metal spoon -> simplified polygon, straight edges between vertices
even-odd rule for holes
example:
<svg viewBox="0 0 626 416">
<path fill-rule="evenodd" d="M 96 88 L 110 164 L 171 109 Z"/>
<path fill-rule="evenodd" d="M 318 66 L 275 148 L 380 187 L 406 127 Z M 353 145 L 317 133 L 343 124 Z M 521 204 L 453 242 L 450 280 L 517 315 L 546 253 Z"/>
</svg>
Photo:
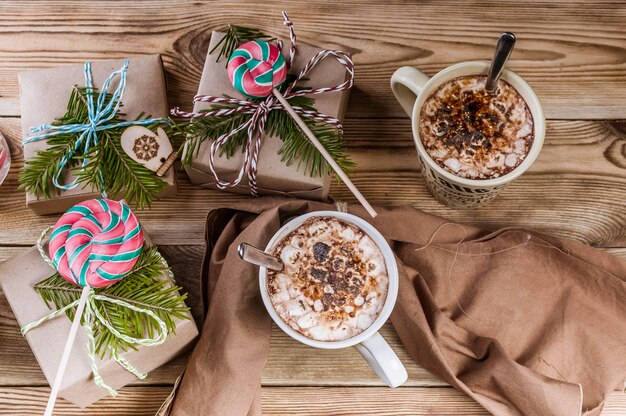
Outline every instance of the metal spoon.
<svg viewBox="0 0 626 416">
<path fill-rule="evenodd" d="M 516 40 L 515 35 L 509 32 L 505 32 L 500 35 L 487 77 L 485 85 L 485 89 L 490 92 L 494 92 L 496 88 L 498 79 L 501 75 L 507 61 L 512 52 Z"/>
<path fill-rule="evenodd" d="M 241 259 L 245 261 L 259 266 L 278 271 L 282 270 L 284 266 L 280 259 L 265 252 L 247 243 L 241 243 L 238 247 L 237 251 Z"/>
</svg>

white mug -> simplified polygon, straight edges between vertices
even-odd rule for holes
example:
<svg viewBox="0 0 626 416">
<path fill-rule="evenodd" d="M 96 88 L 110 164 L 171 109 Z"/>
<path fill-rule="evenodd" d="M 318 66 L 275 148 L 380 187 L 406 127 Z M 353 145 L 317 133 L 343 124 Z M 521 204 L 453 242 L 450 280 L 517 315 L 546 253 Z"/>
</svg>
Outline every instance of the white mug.
<svg viewBox="0 0 626 416">
<path fill-rule="evenodd" d="M 457 176 L 444 169 L 431 159 L 424 147 L 419 136 L 419 120 L 422 104 L 439 86 L 459 76 L 478 75 L 486 75 L 490 65 L 487 61 L 460 62 L 444 69 L 431 78 L 415 68 L 406 66 L 395 71 L 391 78 L 391 88 L 396 98 L 406 112 L 411 118 L 413 135 L 421 167 L 422 174 L 432 195 L 438 200 L 454 208 L 468 208 L 482 206 L 493 200 L 501 190 L 527 170 L 537 158 L 543 145 L 545 134 L 545 118 L 540 101 L 530 86 L 518 75 L 506 68 L 500 77 L 513 86 L 526 102 L 532 114 L 534 122 L 534 141 L 524 161 L 510 172 L 500 177 L 491 179 L 468 179 Z"/>
<path fill-rule="evenodd" d="M 296 331 L 280 318 L 273 306 L 268 293 L 266 279 L 268 270 L 264 267 L 260 267 L 259 280 L 261 295 L 266 309 L 278 327 L 293 338 L 309 346 L 325 349 L 337 349 L 349 347 L 355 347 L 374 370 L 388 386 L 395 388 L 404 383 L 408 377 L 406 370 L 395 353 L 384 339 L 378 332 L 389 317 L 395 305 L 399 284 L 398 270 L 394 255 L 390 247 L 384 238 L 372 225 L 360 218 L 350 214 L 336 211 L 316 211 L 295 218 L 286 223 L 272 238 L 265 249 L 266 252 L 271 252 L 276 244 L 310 217 L 319 216 L 334 217 L 355 225 L 365 232 L 379 247 L 385 260 L 389 281 L 388 291 L 384 306 L 376 320 L 363 332 L 349 339 L 338 341 L 320 341 L 308 338 Z"/>
</svg>

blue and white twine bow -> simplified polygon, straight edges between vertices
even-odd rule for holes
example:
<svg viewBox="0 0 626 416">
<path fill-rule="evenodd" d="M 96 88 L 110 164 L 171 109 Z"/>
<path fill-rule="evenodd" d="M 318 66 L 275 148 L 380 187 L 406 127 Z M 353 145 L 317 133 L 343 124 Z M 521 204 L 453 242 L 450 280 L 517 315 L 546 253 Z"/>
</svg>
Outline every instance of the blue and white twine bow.
<svg viewBox="0 0 626 416">
<path fill-rule="evenodd" d="M 110 74 L 103 84 L 102 88 L 98 93 L 97 100 L 94 99 L 94 89 L 91 68 L 91 62 L 87 61 L 84 65 L 85 85 L 85 95 L 88 111 L 88 122 L 83 124 L 75 124 L 57 125 L 45 124 L 29 129 L 33 133 L 48 132 L 23 139 L 23 145 L 63 134 L 80 134 L 69 153 L 64 156 L 61 161 L 59 172 L 53 180 L 53 184 L 58 188 L 64 190 L 75 189 L 80 183 L 80 174 L 86 169 L 87 161 L 86 156 L 90 149 L 97 145 L 99 139 L 97 132 L 110 129 L 135 125 L 141 126 L 156 123 L 169 123 L 168 118 L 153 118 L 109 124 L 120 108 L 126 85 L 127 70 L 129 62 L 125 60 L 122 68 Z M 75 155 L 82 155 L 83 159 L 79 175 L 70 184 L 60 184 L 60 177 L 69 161 Z M 112 82 L 118 75 L 120 79 L 117 87 L 107 100 L 108 92 Z M 104 179 L 98 167 L 101 189 L 104 190 Z"/>
</svg>

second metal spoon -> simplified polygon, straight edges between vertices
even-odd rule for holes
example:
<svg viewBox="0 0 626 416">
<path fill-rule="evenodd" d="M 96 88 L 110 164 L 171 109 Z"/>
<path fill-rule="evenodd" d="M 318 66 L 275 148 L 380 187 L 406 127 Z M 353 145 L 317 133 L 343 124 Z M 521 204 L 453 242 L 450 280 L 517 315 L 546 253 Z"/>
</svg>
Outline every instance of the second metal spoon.
<svg viewBox="0 0 626 416">
<path fill-rule="evenodd" d="M 514 34 L 509 32 L 505 32 L 500 35 L 487 77 L 485 85 L 485 89 L 490 92 L 496 91 L 497 82 L 501 75 L 507 61 L 512 52 L 516 39 Z"/>
</svg>

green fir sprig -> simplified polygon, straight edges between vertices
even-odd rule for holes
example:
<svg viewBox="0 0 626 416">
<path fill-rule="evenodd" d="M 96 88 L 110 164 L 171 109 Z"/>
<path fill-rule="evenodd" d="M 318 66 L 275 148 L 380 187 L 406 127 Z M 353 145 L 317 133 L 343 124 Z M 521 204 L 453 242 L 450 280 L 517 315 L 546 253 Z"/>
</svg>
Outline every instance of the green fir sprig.
<svg viewBox="0 0 626 416">
<path fill-rule="evenodd" d="M 222 46 L 215 62 L 219 62 L 222 57 L 230 57 L 235 50 L 240 45 L 249 41 L 256 40 L 260 40 L 270 42 L 274 41 L 276 39 L 263 33 L 258 29 L 240 26 L 229 24 L 227 28 L 224 36 L 209 52 L 211 55 L 218 47 Z"/>
<path fill-rule="evenodd" d="M 39 152 L 35 157 L 27 159 L 19 175 L 20 188 L 49 199 L 53 193 L 57 194 L 61 191 L 53 185 L 52 181 L 61 171 L 61 162 L 64 157 L 71 157 L 67 165 L 67 171 L 61 173 L 61 178 L 69 172 L 75 175 L 82 188 L 90 186 L 100 193 L 106 192 L 111 196 L 120 194 L 127 202 L 132 202 L 140 208 L 149 207 L 154 196 L 166 186 L 166 182 L 144 166 L 135 161 L 123 150 L 120 139 L 125 127 L 119 127 L 97 131 L 98 143 L 85 154 L 70 154 L 81 133 L 66 133 L 53 136 L 47 139 L 48 149 Z M 83 124 L 89 121 L 86 97 L 86 88 L 80 88 L 75 86 L 70 96 L 65 114 L 54 121 L 53 125 Z M 118 111 L 108 123 L 113 124 L 124 121 L 123 114 Z M 162 123 L 156 122 L 145 127 L 153 131 Z M 80 170 L 84 159 L 88 160 L 85 170 Z M 98 92 L 94 88 L 94 99 L 98 98 Z M 145 118 L 142 112 L 136 120 Z M 164 125 L 168 134 L 173 131 Z M 107 93 L 107 101 L 111 98 Z"/>
<path fill-rule="evenodd" d="M 150 310 L 165 322 L 168 334 L 175 334 L 175 319 L 190 319 L 189 309 L 185 305 L 186 294 L 179 294 L 181 288 L 174 285 L 173 281 L 162 278 L 168 270 L 164 264 L 156 246 L 149 247 L 145 246 L 133 270 L 119 282 L 104 288 L 94 289 L 97 294 L 124 301 L 140 308 Z M 147 315 L 114 303 L 94 299 L 98 311 L 119 331 L 134 338 L 143 338 L 154 337 L 159 329 L 158 324 Z M 41 281 L 34 286 L 48 307 L 59 309 L 79 299 L 83 289 L 68 282 L 57 273 Z M 96 319 L 94 323 L 96 354 L 103 358 L 110 357 L 113 351 L 120 353 L 129 349 L 137 350 L 136 346 L 117 337 Z M 70 320 L 74 319 L 75 307 L 66 312 Z"/>
<path fill-rule="evenodd" d="M 333 169 L 315 147 L 289 114 L 283 109 L 270 111 L 264 130 L 265 135 L 278 137 L 283 143 L 279 151 L 282 160 L 287 166 L 297 162 L 297 167 L 313 177 L 332 173 Z M 183 166 L 190 166 L 194 157 L 198 154 L 201 144 L 207 140 L 215 140 L 220 136 L 231 131 L 251 118 L 250 114 L 237 113 L 227 116 L 198 117 L 186 127 L 186 137 L 181 158 Z M 347 153 L 344 147 L 343 138 L 335 127 L 326 123 L 303 118 L 303 120 L 345 173 L 349 173 L 354 169 L 355 164 Z M 244 145 L 247 139 L 247 129 L 243 129 L 228 140 L 221 149 L 219 156 L 232 157 L 237 150 L 244 151 Z M 289 104 L 308 110 L 314 110 L 314 99 L 304 96 L 296 96 L 288 99 Z M 213 104 L 207 111 L 234 108 L 236 104 Z M 294 80 L 294 76 L 290 74 L 282 88 Z M 249 99 L 254 102 L 260 99 Z M 296 87 L 294 91 L 300 89 Z"/>
</svg>

